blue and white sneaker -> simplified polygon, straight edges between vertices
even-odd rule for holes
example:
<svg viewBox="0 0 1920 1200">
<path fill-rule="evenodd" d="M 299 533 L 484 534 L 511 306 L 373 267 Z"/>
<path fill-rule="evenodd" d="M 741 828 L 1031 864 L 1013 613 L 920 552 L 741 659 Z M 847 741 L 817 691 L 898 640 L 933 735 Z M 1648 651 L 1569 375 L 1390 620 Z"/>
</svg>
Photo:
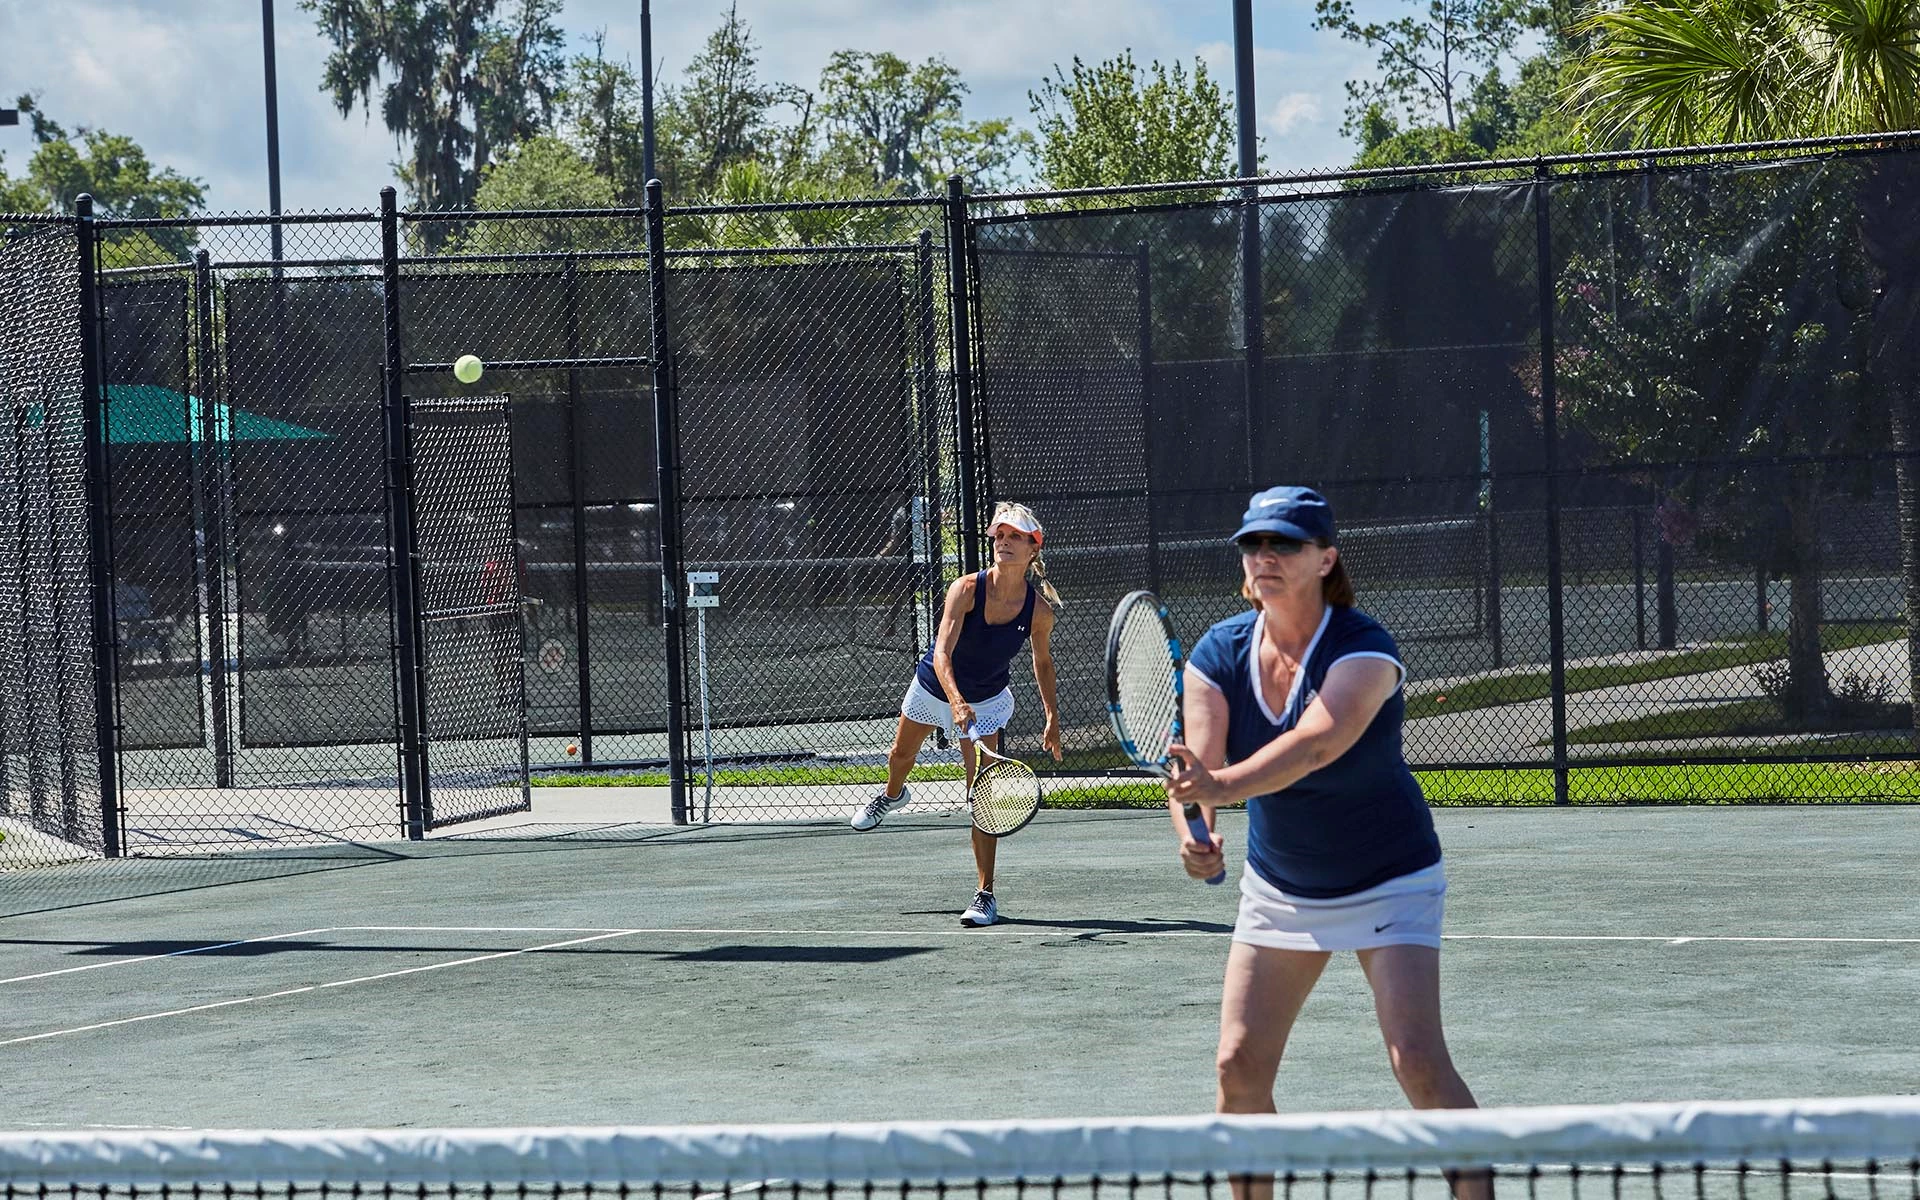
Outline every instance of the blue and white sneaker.
<svg viewBox="0 0 1920 1200">
<path fill-rule="evenodd" d="M 976 892 L 971 903 L 961 916 L 961 925 L 969 927 L 980 927 L 993 924 L 997 919 L 997 905 L 993 892 L 983 889 Z"/>
<path fill-rule="evenodd" d="M 908 803 L 910 798 L 910 788 L 903 786 L 898 797 L 889 797 L 882 793 L 869 800 L 855 813 L 850 822 L 851 827 L 857 831 L 869 831 L 877 827 L 888 813 Z"/>
</svg>

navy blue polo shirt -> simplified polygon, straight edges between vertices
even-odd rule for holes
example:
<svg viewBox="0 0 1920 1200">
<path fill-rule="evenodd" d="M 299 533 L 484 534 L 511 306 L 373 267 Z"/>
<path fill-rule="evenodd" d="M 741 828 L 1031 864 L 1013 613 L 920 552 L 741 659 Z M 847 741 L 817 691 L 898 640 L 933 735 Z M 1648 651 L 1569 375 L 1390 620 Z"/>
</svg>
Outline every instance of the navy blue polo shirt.
<svg viewBox="0 0 1920 1200">
<path fill-rule="evenodd" d="M 1247 864 L 1274 888 L 1304 898 L 1330 898 L 1356 893 L 1440 861 L 1441 850 L 1425 798 L 1404 760 L 1401 737 L 1405 708 L 1403 692 L 1396 688 L 1357 741 L 1342 756 L 1280 791 L 1251 798 Z M 1379 623 L 1355 609 L 1328 605 L 1281 711 L 1270 710 L 1258 687 L 1256 651 L 1264 628 L 1259 612 L 1247 612 L 1215 624 L 1192 650 L 1189 665 L 1226 698 L 1229 714 L 1227 761 L 1242 762 L 1296 724 L 1336 663 L 1354 657 L 1382 658 L 1401 666 L 1395 641 Z"/>
</svg>

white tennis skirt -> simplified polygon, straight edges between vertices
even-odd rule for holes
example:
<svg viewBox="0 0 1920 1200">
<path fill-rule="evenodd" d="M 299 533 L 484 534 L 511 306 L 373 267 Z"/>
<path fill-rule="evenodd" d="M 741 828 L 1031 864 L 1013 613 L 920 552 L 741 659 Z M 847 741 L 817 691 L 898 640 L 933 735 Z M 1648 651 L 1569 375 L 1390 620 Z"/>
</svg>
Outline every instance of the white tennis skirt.
<svg viewBox="0 0 1920 1200">
<path fill-rule="evenodd" d="M 920 683 L 916 675 L 911 680 L 902 702 L 901 714 L 913 721 L 942 728 L 953 728 L 953 719 L 950 705 L 941 697 L 930 692 Z M 999 732 L 1006 726 L 1014 713 L 1015 703 L 1011 689 L 1007 688 L 986 699 L 973 704 L 976 733 L 983 737 Z"/>
<path fill-rule="evenodd" d="M 1446 882 L 1442 862 L 1350 895 L 1324 899 L 1297 897 L 1276 889 L 1248 866 L 1242 871 L 1240 907 L 1233 940 L 1264 947 L 1314 951 L 1350 951 L 1402 943 L 1440 948 Z"/>
</svg>

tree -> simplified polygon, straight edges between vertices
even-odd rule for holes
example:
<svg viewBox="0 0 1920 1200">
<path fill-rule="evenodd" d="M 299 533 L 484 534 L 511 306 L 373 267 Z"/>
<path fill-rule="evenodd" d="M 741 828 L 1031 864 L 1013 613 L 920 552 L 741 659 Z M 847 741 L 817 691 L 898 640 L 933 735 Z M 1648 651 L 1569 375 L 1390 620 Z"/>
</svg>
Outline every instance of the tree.
<svg viewBox="0 0 1920 1200">
<path fill-rule="evenodd" d="M 32 129 L 38 145 L 22 178 L 13 181 L 0 168 L 0 211 L 71 213 L 80 194 L 93 196 L 95 216 L 118 219 L 191 217 L 205 210 L 205 184 L 170 168 L 157 168 L 132 138 L 82 126 L 71 135 L 43 114 L 31 95 L 20 97 L 15 106 L 32 114 Z M 183 227 L 148 230 L 106 230 L 103 260 L 109 267 L 185 260 L 198 236 L 193 228 Z"/>
<path fill-rule="evenodd" d="M 1599 11 L 1581 28 L 1591 42 L 1575 65 L 1580 75 L 1571 103 L 1585 126 L 1630 145 L 1651 146 L 1890 132 L 1920 125 L 1920 4 L 1910 0 L 1801 0 L 1788 6 L 1764 0 L 1625 0 L 1617 7 Z M 1908 636 L 1910 686 L 1920 698 L 1920 465 L 1913 457 L 1920 447 L 1920 223 L 1911 218 L 1911 197 L 1920 193 L 1920 158 L 1909 152 L 1862 159 L 1852 193 L 1860 241 L 1872 275 L 1867 301 L 1870 321 L 1864 367 L 1885 398 L 1894 450 Z"/>
<path fill-rule="evenodd" d="M 967 88 L 956 69 L 935 56 L 916 66 L 893 54 L 842 50 L 833 53 L 822 73 L 819 94 L 820 114 L 826 129 L 825 166 L 844 177 L 884 191 L 931 192 L 942 188 L 947 175 L 961 174 L 977 187 L 993 187 L 1005 180 L 1028 142 L 1007 120 L 966 121 L 961 112 Z"/>
<path fill-rule="evenodd" d="M 0 152 L 0 213 L 12 213 L 25 214 L 45 211 L 46 205 L 44 197 L 29 179 L 23 178 L 16 180 L 9 177 L 6 171 L 4 152 Z"/>
<path fill-rule="evenodd" d="M 370 115 L 375 110 L 409 156 L 397 169 L 414 203 L 428 209 L 469 205 L 489 163 L 497 153 L 546 127 L 560 76 L 562 35 L 553 22 L 562 0 L 517 0 L 511 19 L 497 19 L 502 0 L 299 0 L 301 8 L 313 14 L 334 48 L 326 61 L 322 85 L 344 118 L 358 106 Z"/>
<path fill-rule="evenodd" d="M 1722 172 L 1655 181 L 1601 181 L 1561 191 L 1556 364 L 1562 419 L 1621 463 L 1687 463 L 1712 459 L 1741 466 L 1646 473 L 1670 518 L 1662 536 L 1789 581 L 1788 673 L 1779 699 L 1788 717 L 1818 723 L 1832 707 L 1819 632 L 1823 619 L 1822 513 L 1832 492 L 1860 484 L 1861 471 L 1817 464 L 1819 456 L 1854 453 L 1877 442 L 1882 409 L 1866 373 L 1865 260 L 1849 216 L 1849 168 L 1837 165 L 1748 173 Z M 1773 465 L 1782 456 L 1817 461 L 1789 468 Z"/>
<path fill-rule="evenodd" d="M 798 204 L 848 199 L 861 194 L 844 181 L 802 176 L 784 176 L 749 158 L 732 163 L 723 173 L 709 199 L 715 204 L 733 207 L 736 211 L 673 216 L 669 228 L 669 243 L 677 247 L 768 248 L 836 244 L 870 244 L 907 241 L 918 231 L 914 215 L 903 210 L 884 207 L 781 209 L 754 209 L 741 206 Z"/>
<path fill-rule="evenodd" d="M 1541 19 L 1520 0 L 1427 0 L 1426 12 L 1386 22 L 1361 21 L 1351 0 L 1316 0 L 1314 26 L 1376 50 L 1380 79 L 1347 81 L 1349 103 L 1343 132 L 1353 136 L 1373 105 L 1411 124 L 1421 124 L 1435 117 L 1449 130 L 1457 130 L 1459 101 L 1472 90 L 1481 75 L 1510 53 L 1529 20 Z"/>
<path fill-rule="evenodd" d="M 1197 58 L 1191 78 L 1177 61 L 1170 69 L 1156 60 L 1143 72 L 1128 52 L 1090 67 L 1075 57 L 1069 72 L 1059 68 L 1027 97 L 1039 131 L 1037 156 L 1042 180 L 1053 188 L 1095 187 L 1224 177 L 1234 173 L 1235 130 L 1230 102 Z"/>
<path fill-rule="evenodd" d="M 519 143 L 491 164 L 477 193 L 475 207 L 482 211 L 613 207 L 615 202 L 613 183 L 567 142 L 552 135 L 539 135 Z M 604 248 L 609 244 L 608 231 L 598 220 L 571 220 L 565 221 L 475 222 L 458 241 L 464 252 L 541 252 Z"/>
<path fill-rule="evenodd" d="M 1364 170 L 1478 161 L 1489 157 L 1487 149 L 1471 137 L 1442 126 L 1419 126 L 1402 131 L 1376 107 L 1370 111 L 1369 119 L 1362 131 L 1362 151 L 1353 164 L 1355 168 Z M 1471 180 L 1456 180 L 1442 176 L 1427 176 L 1428 181 L 1462 182 Z M 1404 180 L 1386 179 L 1378 182 L 1388 186 L 1404 186 Z"/>
<path fill-rule="evenodd" d="M 689 63 L 683 84 L 663 89 L 657 109 L 657 162 L 664 187 L 678 200 L 710 196 L 728 165 L 750 158 L 777 164 L 792 148 L 772 117 L 776 109 L 789 103 L 801 109 L 804 126 L 812 99 L 800 88 L 761 80 L 757 72 L 758 50 L 747 23 L 739 18 L 735 4 Z"/>
<path fill-rule="evenodd" d="M 586 158 L 594 174 L 610 182 L 615 203 L 633 207 L 643 203 L 645 179 L 640 83 L 627 64 L 608 61 L 604 55 L 604 31 L 596 34 L 594 55 L 575 57 L 567 84 L 557 99 L 561 128 L 571 143 Z"/>
</svg>

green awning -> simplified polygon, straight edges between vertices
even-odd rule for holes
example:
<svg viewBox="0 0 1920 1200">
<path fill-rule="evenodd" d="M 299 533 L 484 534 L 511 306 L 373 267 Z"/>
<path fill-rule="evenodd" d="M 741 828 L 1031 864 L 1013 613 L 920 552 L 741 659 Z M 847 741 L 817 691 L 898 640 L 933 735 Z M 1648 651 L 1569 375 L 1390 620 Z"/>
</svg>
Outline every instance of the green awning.
<svg viewBox="0 0 1920 1200">
<path fill-rule="evenodd" d="M 201 443 L 210 406 L 215 442 L 234 442 L 307 440 L 331 438 L 328 433 L 234 408 L 217 401 L 209 401 L 161 386 L 148 384 L 117 384 L 108 386 L 107 435 L 110 446 Z"/>
</svg>

